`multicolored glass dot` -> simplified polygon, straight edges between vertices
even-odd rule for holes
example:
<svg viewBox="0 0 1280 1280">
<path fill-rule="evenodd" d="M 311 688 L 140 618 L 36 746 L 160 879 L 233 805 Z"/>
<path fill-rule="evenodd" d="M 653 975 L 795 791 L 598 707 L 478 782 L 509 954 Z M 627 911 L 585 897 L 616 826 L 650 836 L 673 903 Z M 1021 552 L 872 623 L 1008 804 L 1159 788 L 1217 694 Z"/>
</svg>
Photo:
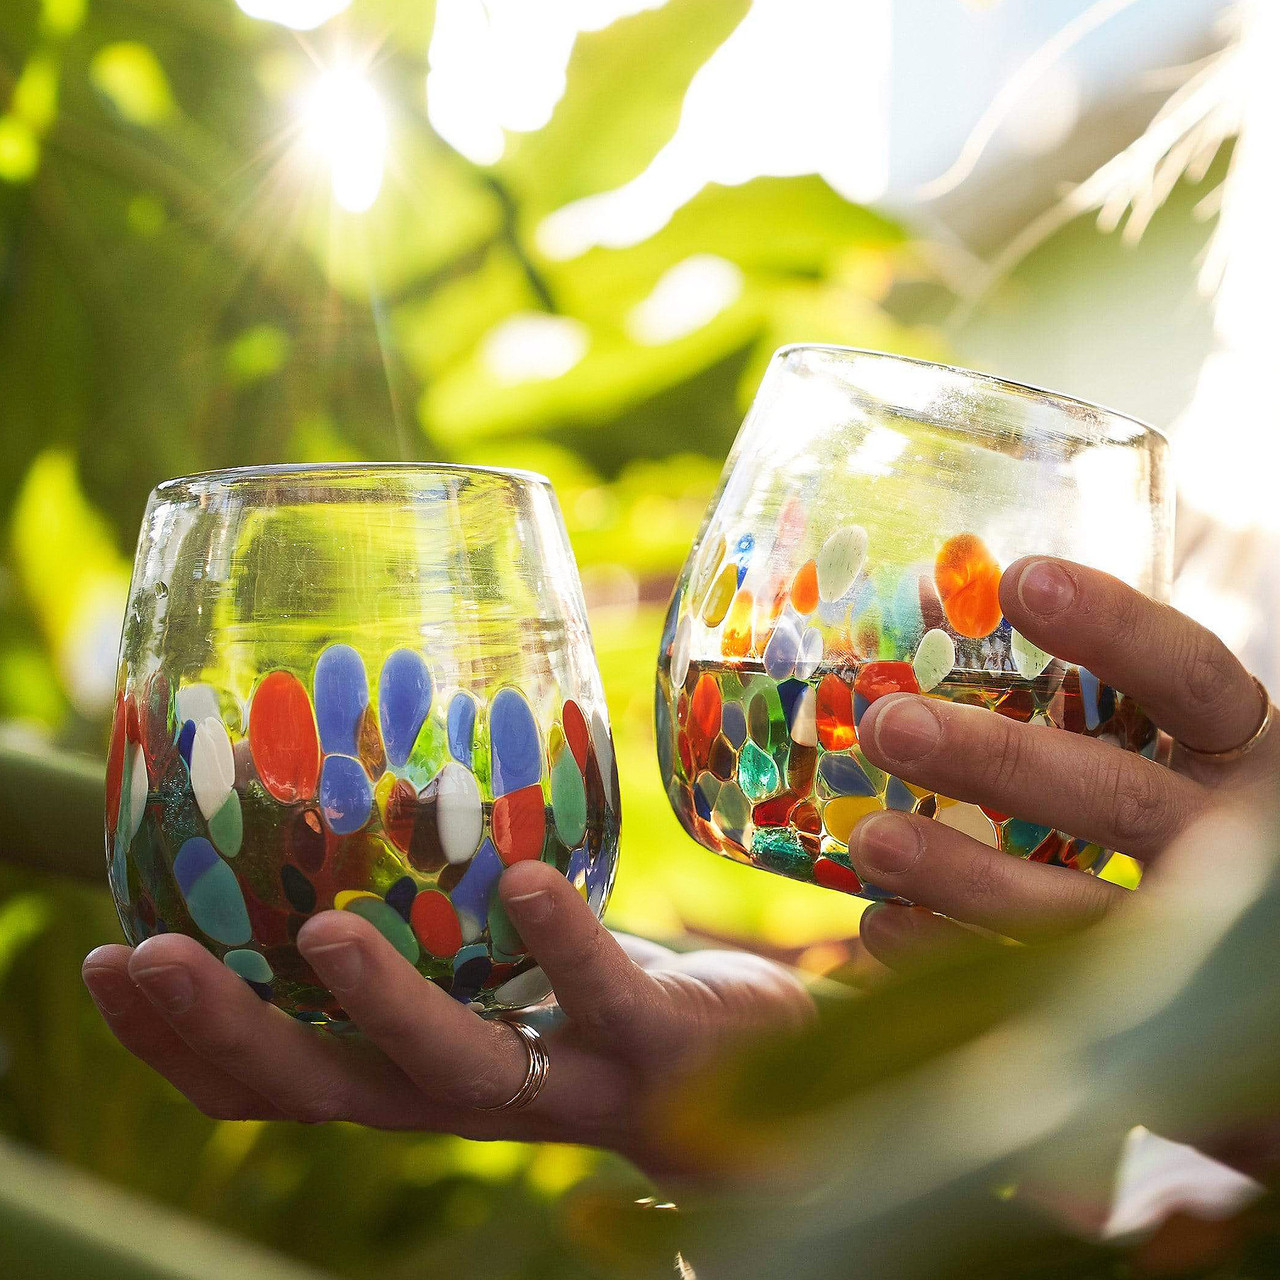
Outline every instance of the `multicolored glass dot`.
<svg viewBox="0 0 1280 1280">
<path fill-rule="evenodd" d="M 408 963 L 466 1003 L 485 1009 L 514 1006 L 546 994 L 546 985 L 503 909 L 496 889 L 503 869 L 517 861 L 545 857 L 567 872 L 596 912 L 603 912 L 613 879 L 620 815 L 612 738 L 601 706 L 574 696 L 557 701 L 540 689 L 536 705 L 522 689 L 503 685 L 487 700 L 469 688 L 440 689 L 424 652 L 408 647 L 370 656 L 347 643 L 323 648 L 310 672 L 279 669 L 262 673 L 243 704 L 215 681 L 175 681 L 158 671 L 134 688 L 127 676 L 117 703 L 108 760 L 107 823 L 109 878 L 126 931 L 134 942 L 162 928 L 191 933 L 264 998 L 313 1023 L 342 1022 L 341 1012 L 298 955 L 293 942 L 303 922 L 331 907 L 360 915 L 382 934 Z"/>
<path fill-rule="evenodd" d="M 785 875 L 877 900 L 893 896 L 860 880 L 848 860 L 848 845 L 859 822 L 884 808 L 930 817 L 973 839 L 1017 856 L 1099 871 L 1109 853 L 1004 813 L 940 796 L 874 766 L 859 746 L 859 729 L 870 706 L 889 694 L 922 695 L 992 709 L 1022 724 L 1035 720 L 1111 741 L 1129 750 L 1150 751 L 1157 735 L 1148 717 L 1088 671 L 1054 661 L 1005 622 L 999 598 L 1001 565 L 986 543 L 972 532 L 960 532 L 895 575 L 877 563 L 868 530 L 851 522 L 816 536 L 805 525 L 824 516 L 790 499 L 770 536 L 752 541 L 749 571 L 741 575 L 743 535 L 737 535 L 730 555 L 725 538 L 713 536 L 693 557 L 694 568 L 676 589 L 664 629 L 655 702 L 659 762 L 665 789 L 685 830 L 714 851 Z"/>
</svg>

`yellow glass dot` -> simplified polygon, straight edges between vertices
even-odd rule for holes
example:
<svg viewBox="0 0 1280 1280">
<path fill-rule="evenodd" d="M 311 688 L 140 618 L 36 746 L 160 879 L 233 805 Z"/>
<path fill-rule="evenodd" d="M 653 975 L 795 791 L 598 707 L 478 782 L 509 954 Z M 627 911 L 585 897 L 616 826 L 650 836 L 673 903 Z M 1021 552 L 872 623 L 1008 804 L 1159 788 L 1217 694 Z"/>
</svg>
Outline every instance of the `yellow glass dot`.
<svg viewBox="0 0 1280 1280">
<path fill-rule="evenodd" d="M 373 892 L 357 890 L 346 890 L 336 893 L 334 900 L 335 908 L 341 910 L 346 908 L 352 903 L 360 899 L 371 899 L 382 901 L 381 896 Z"/>
<path fill-rule="evenodd" d="M 823 810 L 823 820 L 826 831 L 832 837 L 847 847 L 852 830 L 863 817 L 882 808 L 882 804 L 878 796 L 870 797 L 840 797 L 827 802 Z"/>
<path fill-rule="evenodd" d="M 737 588 L 737 566 L 731 562 L 725 564 L 712 586 L 707 596 L 703 612 L 703 621 L 710 627 L 718 626 L 726 615 Z"/>
</svg>

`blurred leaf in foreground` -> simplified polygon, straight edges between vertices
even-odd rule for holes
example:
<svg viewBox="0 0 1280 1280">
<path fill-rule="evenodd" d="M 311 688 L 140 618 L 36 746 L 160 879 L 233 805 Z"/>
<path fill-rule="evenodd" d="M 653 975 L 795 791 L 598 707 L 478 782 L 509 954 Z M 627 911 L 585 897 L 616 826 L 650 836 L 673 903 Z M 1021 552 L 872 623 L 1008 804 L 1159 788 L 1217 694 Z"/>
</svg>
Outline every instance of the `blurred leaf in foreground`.
<svg viewBox="0 0 1280 1280">
<path fill-rule="evenodd" d="M 727 1075 L 710 1076 L 679 1110 L 675 1140 L 707 1143 L 738 1159 L 749 1153 L 770 1163 L 772 1193 L 714 1207 L 701 1219 L 701 1248 L 690 1248 L 700 1274 L 715 1276 L 819 1278 L 846 1276 L 853 1261 L 860 1277 L 963 1276 L 1025 1275 L 1026 1259 L 1067 1247 L 1079 1221 L 1102 1226 L 1122 1138 L 1137 1123 L 1177 1139 L 1203 1142 L 1280 1116 L 1280 1065 L 1273 1050 L 1280 1027 L 1280 989 L 1256 980 L 1268 968 L 1280 919 L 1280 852 L 1274 827 L 1236 812 L 1203 823 L 1163 859 L 1158 880 L 1096 929 L 1053 946 L 995 952 L 830 1010 L 819 1032 L 797 1044 L 752 1055 Z M 1202 880 L 1205 854 L 1215 859 L 1211 893 Z"/>
</svg>

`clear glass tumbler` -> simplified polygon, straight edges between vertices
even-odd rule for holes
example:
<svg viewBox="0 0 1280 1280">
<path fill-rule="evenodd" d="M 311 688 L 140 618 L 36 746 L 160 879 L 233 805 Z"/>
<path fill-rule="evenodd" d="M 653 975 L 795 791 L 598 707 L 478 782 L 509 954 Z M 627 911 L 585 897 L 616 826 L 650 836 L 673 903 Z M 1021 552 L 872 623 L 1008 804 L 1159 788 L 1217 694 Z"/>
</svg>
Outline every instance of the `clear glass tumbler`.
<svg viewBox="0 0 1280 1280">
<path fill-rule="evenodd" d="M 1050 657 L 1019 635 L 1003 618 L 997 593 L 1002 567 L 1030 552 L 1062 556 L 1108 571 L 1158 600 L 1169 594 L 1173 513 L 1166 440 L 1149 426 L 1097 406 L 968 371 L 872 352 L 801 344 L 777 352 L 726 464 L 706 519 L 673 594 L 659 653 L 655 709 L 658 757 L 670 802 L 691 837 L 715 852 L 780 874 L 872 898 L 889 896 L 858 879 L 846 853 L 852 828 L 864 814 L 883 807 L 923 813 L 1016 855 L 1099 872 L 1111 852 L 1012 816 L 935 795 L 877 769 L 858 749 L 857 724 L 867 705 L 883 693 L 903 690 L 988 707 L 1018 720 L 1048 723 L 1152 755 L 1159 736 L 1141 709 L 1086 671 Z"/>
<path fill-rule="evenodd" d="M 620 807 L 612 741 L 578 578 L 553 491 L 545 478 L 526 473 L 441 465 L 359 465 L 231 470 L 169 481 L 153 491 L 144 517 L 123 633 L 107 783 L 106 841 L 110 884 L 126 935 L 133 944 L 164 929 L 193 935 L 266 998 L 309 1022 L 339 1024 L 346 1017 L 293 946 L 297 931 L 312 913 L 337 906 L 366 917 L 424 974 L 459 999 L 487 1010 L 525 1006 L 544 998 L 549 987 L 502 908 L 494 887 L 505 865 L 538 857 L 557 866 L 602 914 L 615 873 Z"/>
</svg>

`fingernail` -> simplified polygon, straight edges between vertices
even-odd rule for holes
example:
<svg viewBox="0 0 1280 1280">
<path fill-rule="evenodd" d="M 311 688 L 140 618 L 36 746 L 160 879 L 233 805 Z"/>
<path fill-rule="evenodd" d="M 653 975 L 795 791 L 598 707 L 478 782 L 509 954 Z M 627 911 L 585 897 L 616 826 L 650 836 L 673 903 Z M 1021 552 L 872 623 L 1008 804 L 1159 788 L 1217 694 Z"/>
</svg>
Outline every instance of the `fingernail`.
<svg viewBox="0 0 1280 1280">
<path fill-rule="evenodd" d="M 511 896 L 505 900 L 510 913 L 516 916 L 520 922 L 536 925 L 544 923 L 551 915 L 554 905 L 551 895 L 546 890 L 538 890 L 531 893 Z"/>
<path fill-rule="evenodd" d="M 878 813 L 864 819 L 856 831 L 856 849 L 855 858 L 859 871 L 870 871 L 873 879 L 881 875 L 900 875 L 911 868 L 923 852 L 923 844 L 913 823 L 903 816 L 890 813 Z"/>
<path fill-rule="evenodd" d="M 138 971 L 134 976 L 147 998 L 170 1014 L 182 1014 L 194 1004 L 196 996 L 194 982 L 186 969 L 178 965 L 164 965 Z"/>
<path fill-rule="evenodd" d="M 884 755 L 896 761 L 907 762 L 927 756 L 938 746 L 942 735 L 942 727 L 936 714 L 923 699 L 905 697 L 896 700 L 883 708 L 873 722 L 873 733 L 876 744 Z"/>
<path fill-rule="evenodd" d="M 1017 591 L 1020 601 L 1029 612 L 1044 617 L 1052 617 L 1066 610 L 1074 600 L 1076 592 L 1075 582 L 1060 566 L 1050 561 L 1036 560 L 1026 566 L 1019 577 Z"/>
<path fill-rule="evenodd" d="M 349 941 L 343 941 L 326 945 L 309 947 L 305 952 L 306 959 L 318 970 L 327 984 L 335 993 L 349 991 L 358 984 L 363 970 L 363 955 L 359 945 Z"/>
<path fill-rule="evenodd" d="M 118 1016 L 127 1006 L 134 989 L 133 983 L 119 974 L 104 970 L 84 970 L 82 977 L 94 1001 L 103 1013 L 109 1016 Z"/>
</svg>

